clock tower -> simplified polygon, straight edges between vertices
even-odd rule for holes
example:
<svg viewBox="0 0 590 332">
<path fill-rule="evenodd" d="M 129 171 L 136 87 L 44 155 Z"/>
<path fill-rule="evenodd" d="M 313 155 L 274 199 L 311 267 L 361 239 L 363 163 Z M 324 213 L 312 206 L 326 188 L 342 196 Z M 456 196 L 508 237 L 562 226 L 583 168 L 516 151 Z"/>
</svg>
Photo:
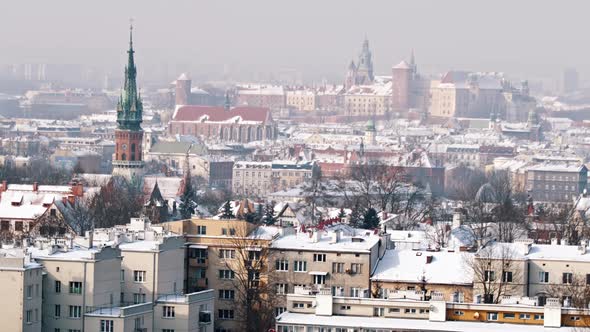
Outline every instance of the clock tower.
<svg viewBox="0 0 590 332">
<path fill-rule="evenodd" d="M 123 176 L 130 180 L 136 180 L 141 179 L 144 173 L 144 163 L 142 159 L 142 147 L 143 131 L 141 127 L 143 106 L 136 82 L 136 75 L 137 73 L 134 61 L 134 54 L 132 36 L 133 26 L 130 26 L 130 38 L 128 54 L 128 61 L 125 71 L 125 80 L 123 89 L 117 105 L 117 127 L 115 131 L 115 152 L 112 164 L 113 166 L 113 175 Z"/>
</svg>

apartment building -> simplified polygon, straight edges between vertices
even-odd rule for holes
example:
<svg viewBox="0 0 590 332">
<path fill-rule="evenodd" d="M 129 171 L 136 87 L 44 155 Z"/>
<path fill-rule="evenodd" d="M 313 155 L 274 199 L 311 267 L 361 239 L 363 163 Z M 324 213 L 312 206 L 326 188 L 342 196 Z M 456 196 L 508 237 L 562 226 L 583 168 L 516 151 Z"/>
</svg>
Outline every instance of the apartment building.
<svg viewBox="0 0 590 332">
<path fill-rule="evenodd" d="M 42 331 L 42 297 L 43 275 L 42 266 L 30 259 L 27 251 L 21 249 L 17 250 L 8 250 L 0 249 L 0 294 L 2 294 L 2 304 L 3 310 L 0 316 L 2 323 L 2 329 L 7 331 L 24 332 L 38 332 Z"/>
<path fill-rule="evenodd" d="M 262 197 L 268 195 L 272 190 L 272 162 L 255 162 L 239 161 L 241 162 L 234 162 L 232 180 L 232 190 L 234 194 L 245 196 L 257 196 Z"/>
<path fill-rule="evenodd" d="M 269 282 L 264 264 L 268 256 L 269 242 L 278 235 L 279 229 L 275 227 L 259 227 L 243 220 L 225 219 L 193 219 L 168 222 L 162 224 L 166 229 L 179 234 L 184 234 L 188 243 L 186 257 L 186 289 L 191 292 L 209 288 L 215 289 L 215 331 L 239 331 L 244 323 L 243 310 L 238 309 L 239 294 L 243 294 L 244 288 L 243 282 L 246 272 L 246 261 L 254 262 L 253 274 L 248 277 L 253 284 L 263 287 Z"/>
<path fill-rule="evenodd" d="M 119 303 L 118 298 L 121 290 L 120 277 L 121 253 L 118 248 L 108 247 L 88 249 L 78 249 L 41 243 L 40 247 L 31 249 L 33 258 L 44 267 L 45 276 L 43 280 L 44 300 L 43 304 L 44 322 L 44 328 L 49 331 L 59 329 L 65 331 L 84 331 L 84 314 L 92 308 L 103 306 L 114 307 Z"/>
<path fill-rule="evenodd" d="M 367 299 L 360 301 L 354 298 L 333 296 L 328 289 L 321 290 L 315 295 L 297 287 L 296 292 L 287 296 L 289 311 L 282 314 L 276 319 L 276 331 L 282 332 L 309 331 L 315 332 L 326 331 L 366 332 L 383 331 L 401 332 L 416 331 L 456 331 L 460 332 L 483 331 L 525 331 L 530 332 L 545 331 L 549 328 L 559 331 L 571 331 L 573 327 L 584 327 L 590 319 L 590 310 L 573 310 L 562 307 L 557 299 L 550 299 L 544 307 L 536 306 L 533 299 L 517 297 L 506 297 L 504 303 L 492 304 L 455 303 L 446 301 L 441 294 L 434 294 L 430 301 L 418 300 L 409 300 L 401 298 Z"/>
<path fill-rule="evenodd" d="M 269 257 L 269 266 L 273 271 L 271 277 L 275 284 L 278 301 L 276 308 L 277 315 L 287 310 L 285 295 L 293 292 L 294 287 L 303 287 L 313 293 L 321 288 L 328 288 L 334 296 L 348 296 L 360 298 L 371 297 L 370 277 L 377 265 L 379 259 L 383 257 L 389 242 L 389 236 L 376 234 L 372 231 L 355 229 L 347 225 L 341 224 L 328 226 L 325 231 L 318 230 L 280 236 L 273 240 Z"/>
<path fill-rule="evenodd" d="M 446 250 L 437 251 L 431 250 L 387 250 L 371 277 L 372 291 L 378 297 L 389 298 L 395 293 L 408 292 L 403 294 L 404 298 L 427 299 L 434 294 L 441 294 L 445 300 L 455 302 L 473 302 L 473 271 L 465 266 L 465 261 L 472 258 L 474 253 L 464 251 Z"/>
<path fill-rule="evenodd" d="M 162 227 L 152 226 L 145 218 L 134 218 L 129 224 L 106 229 L 97 229 L 84 238 L 66 239 L 35 238 L 33 247 L 23 242 L 24 249 L 11 247 L 0 250 L 0 280 L 5 280 L 2 294 L 15 293 L 11 298 L 11 307 L 0 315 L 1 321 L 9 321 L 6 317 L 19 317 L 24 329 L 16 326 L 9 331 L 65 331 L 70 332 L 159 331 L 213 332 L 214 290 L 186 293 L 182 286 L 185 274 L 184 237 L 167 233 Z M 21 297 L 16 307 L 12 301 Z M 11 312 L 12 308 L 23 313 Z"/>
<path fill-rule="evenodd" d="M 544 202 L 548 204 L 571 204 L 578 195 L 584 192 L 587 187 L 588 170 L 585 166 L 578 163 L 569 164 L 565 163 L 544 163 L 526 168 L 525 172 L 526 184 L 526 189 L 531 195 L 535 202 Z"/>
<path fill-rule="evenodd" d="M 311 180 L 315 165 L 313 162 L 304 162 L 282 161 L 276 161 L 272 163 L 272 190 L 275 191 L 286 190 L 298 185 L 306 181 Z"/>
<path fill-rule="evenodd" d="M 234 163 L 233 169 L 232 186 L 234 194 L 246 196 L 258 196 L 263 197 L 272 192 L 290 189 L 291 188 L 311 179 L 315 165 L 313 162 L 302 162 L 285 160 L 287 161 L 261 162 L 250 162 L 242 161 Z"/>
</svg>

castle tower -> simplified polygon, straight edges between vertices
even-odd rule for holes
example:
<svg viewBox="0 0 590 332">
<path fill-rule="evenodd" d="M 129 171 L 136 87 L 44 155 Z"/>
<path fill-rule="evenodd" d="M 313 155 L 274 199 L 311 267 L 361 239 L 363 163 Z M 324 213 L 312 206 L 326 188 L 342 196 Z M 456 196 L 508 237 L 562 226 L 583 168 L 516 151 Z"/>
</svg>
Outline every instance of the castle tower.
<svg viewBox="0 0 590 332">
<path fill-rule="evenodd" d="M 139 95 L 136 80 L 137 71 L 134 61 L 134 54 L 132 36 L 133 27 L 131 25 L 130 30 L 130 38 L 128 54 L 128 61 L 125 71 L 125 80 L 123 89 L 117 105 L 117 127 L 115 131 L 115 154 L 112 162 L 113 168 L 113 175 L 126 177 L 128 180 L 139 179 L 143 176 L 144 170 L 144 163 L 142 159 L 142 147 L 143 131 L 141 127 L 143 107 L 140 94 Z"/>
<path fill-rule="evenodd" d="M 351 88 L 352 86 L 356 84 L 356 66 L 353 60 L 352 59 L 349 65 L 344 85 L 347 90 Z"/>
<path fill-rule="evenodd" d="M 402 110 L 408 109 L 410 106 L 410 84 L 412 76 L 412 68 L 406 61 L 402 61 L 397 65 L 392 68 L 392 105 L 393 109 Z"/>
<path fill-rule="evenodd" d="M 176 80 L 175 91 L 175 103 L 177 106 L 182 105 L 190 105 L 191 85 L 191 79 L 186 73 L 182 73 Z"/>
<path fill-rule="evenodd" d="M 372 59 L 372 55 L 369 47 L 369 43 L 367 38 L 365 38 L 360 55 L 358 60 L 356 72 L 356 84 L 369 84 L 374 81 L 373 66 Z"/>
</svg>

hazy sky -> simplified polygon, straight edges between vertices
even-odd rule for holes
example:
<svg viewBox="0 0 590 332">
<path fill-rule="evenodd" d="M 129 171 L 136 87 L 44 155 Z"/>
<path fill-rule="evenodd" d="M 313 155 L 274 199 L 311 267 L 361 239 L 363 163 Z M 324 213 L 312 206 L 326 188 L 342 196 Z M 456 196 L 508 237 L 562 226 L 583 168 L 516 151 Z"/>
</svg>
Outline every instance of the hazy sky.
<svg viewBox="0 0 590 332">
<path fill-rule="evenodd" d="M 437 73 L 449 69 L 468 69 L 505 72 L 515 75 L 558 77 L 565 66 L 577 67 L 582 74 L 590 71 L 590 18 L 590 0 L 558 1 L 530 0 L 307 0 L 53 0 L 0 0 L 0 63 L 40 62 L 94 64 L 120 67 L 124 62 L 129 16 L 135 19 L 135 38 L 139 65 L 175 66 L 180 63 L 221 72 L 224 64 L 251 71 L 294 67 L 307 75 L 343 75 L 350 58 L 356 58 L 365 34 L 369 37 L 377 73 L 389 73 L 391 66 L 407 57 L 413 47 L 420 68 L 430 73 Z"/>
</svg>

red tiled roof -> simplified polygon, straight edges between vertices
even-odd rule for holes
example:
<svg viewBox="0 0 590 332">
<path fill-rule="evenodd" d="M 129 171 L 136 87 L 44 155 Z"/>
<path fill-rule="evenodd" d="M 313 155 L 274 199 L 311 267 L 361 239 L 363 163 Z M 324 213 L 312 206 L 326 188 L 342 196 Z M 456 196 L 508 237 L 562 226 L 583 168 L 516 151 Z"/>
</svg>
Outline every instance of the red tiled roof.
<svg viewBox="0 0 590 332">
<path fill-rule="evenodd" d="M 258 107 L 236 107 L 226 111 L 223 107 L 213 106 L 197 106 L 189 105 L 187 106 L 180 106 L 176 112 L 173 121 L 198 121 L 202 116 L 206 115 L 209 117 L 209 121 L 219 122 L 226 121 L 236 116 L 240 116 L 245 121 L 249 121 L 266 122 L 270 115 L 270 111 L 268 108 Z"/>
</svg>

